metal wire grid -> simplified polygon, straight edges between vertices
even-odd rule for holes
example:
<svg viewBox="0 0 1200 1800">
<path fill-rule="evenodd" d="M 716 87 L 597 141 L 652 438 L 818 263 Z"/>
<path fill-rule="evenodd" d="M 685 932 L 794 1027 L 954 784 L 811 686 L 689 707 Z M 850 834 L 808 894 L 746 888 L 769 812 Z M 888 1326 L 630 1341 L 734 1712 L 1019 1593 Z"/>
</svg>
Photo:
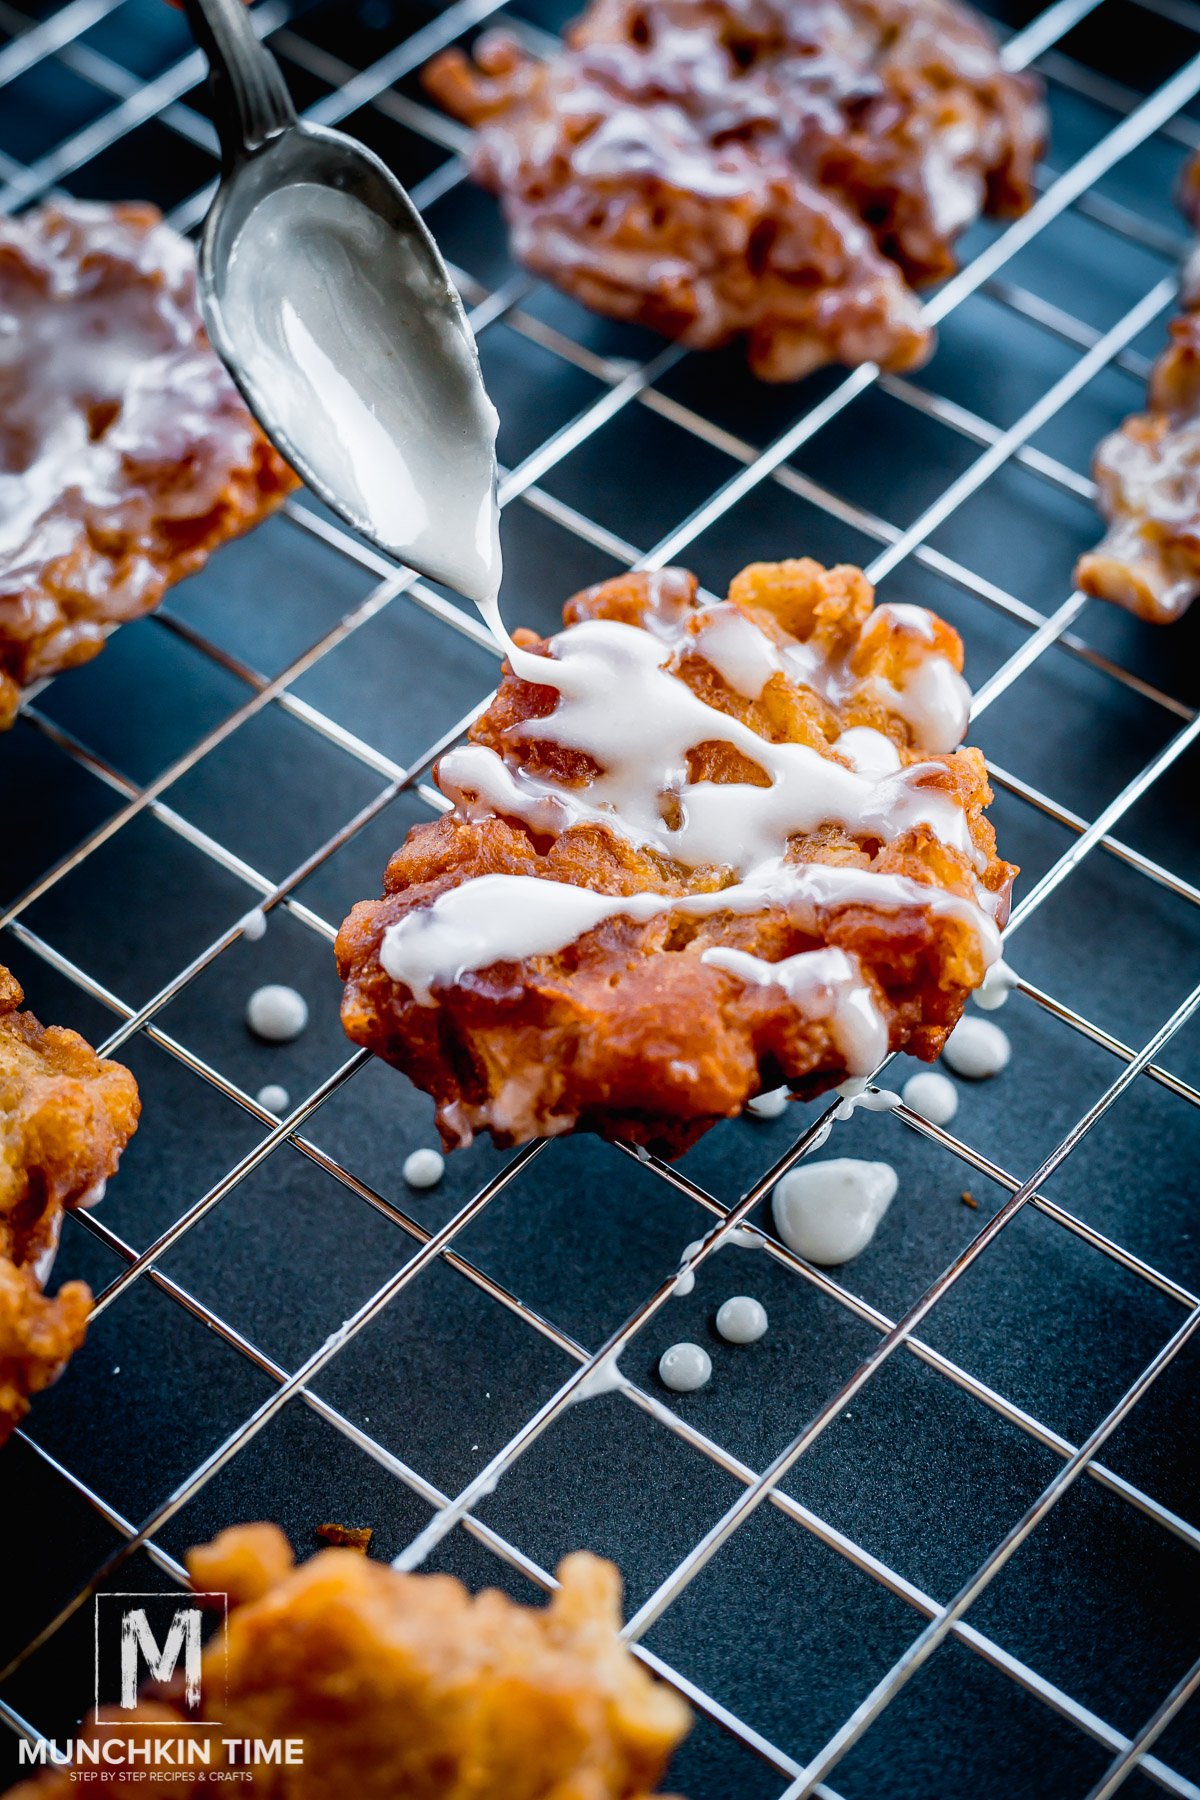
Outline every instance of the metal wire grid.
<svg viewBox="0 0 1200 1800">
<path fill-rule="evenodd" d="M 1200 1788 L 1154 1754 L 1154 1743 L 1200 1683 L 1198 1662 L 1131 1739 L 998 1644 L 964 1616 L 990 1580 L 1083 1472 L 1195 1551 L 1200 1531 L 1098 1459 L 1105 1442 L 1200 1325 L 1200 1297 L 1039 1191 L 1092 1127 L 1143 1074 L 1196 1106 L 1200 1093 L 1159 1059 L 1200 1005 L 1198 986 L 1139 1049 L 1028 981 L 1019 992 L 1119 1060 L 1118 1076 L 1026 1181 L 902 1106 L 896 1117 L 1008 1192 L 1008 1200 L 906 1313 L 894 1320 L 759 1231 L 748 1217 L 781 1174 L 824 1139 L 831 1107 L 730 1208 L 678 1169 L 649 1160 L 654 1173 L 714 1216 L 713 1228 L 685 1264 L 694 1271 L 734 1232 L 749 1231 L 775 1261 L 876 1331 L 875 1348 L 766 1468 L 756 1471 L 618 1371 L 622 1397 L 736 1480 L 736 1501 L 640 1607 L 625 1630 L 637 1654 L 782 1777 L 786 1800 L 814 1792 L 836 1800 L 828 1781 L 841 1757 L 945 1638 L 952 1636 L 1114 1755 L 1090 1800 L 1113 1794 L 1136 1768 L 1168 1792 L 1200 1800 Z M 141 1033 L 268 1128 L 258 1144 L 140 1254 L 95 1214 L 80 1215 L 83 1225 L 127 1265 L 96 1301 L 100 1313 L 143 1275 L 271 1379 L 274 1391 L 140 1523 L 126 1517 L 28 1437 L 25 1441 L 123 1538 L 123 1546 L 2 1673 L 17 1669 L 127 1556 L 142 1547 L 178 1581 L 185 1573 L 154 1536 L 294 1395 L 434 1508 L 428 1539 L 461 1524 L 480 1543 L 545 1589 L 554 1577 L 470 1510 L 564 1409 L 588 1391 L 674 1293 L 675 1268 L 594 1354 L 463 1256 L 454 1244 L 463 1231 L 542 1149 L 520 1151 L 437 1232 L 430 1231 L 328 1154 L 305 1132 L 320 1106 L 369 1060 L 355 1053 L 281 1120 L 157 1022 L 161 1010 L 242 935 L 242 920 L 233 922 L 142 1005 L 135 1008 L 31 929 L 23 917 L 33 903 L 143 812 L 244 881 L 266 912 L 278 907 L 327 940 L 336 928 L 297 895 L 304 881 L 407 789 L 442 804 L 421 779 L 489 697 L 405 768 L 291 691 L 299 678 L 401 595 L 453 631 L 492 648 L 482 627 L 422 581 L 392 566 L 300 503 L 289 505 L 294 522 L 378 579 L 369 595 L 270 680 L 175 618 L 157 620 L 248 685 L 250 697 L 148 783 L 138 785 L 52 721 L 29 695 L 25 719 L 123 800 L 118 810 L 0 914 L 0 927 L 118 1017 L 105 1054 Z M 664 393 L 657 383 L 685 354 L 671 345 L 636 366 L 595 353 L 524 309 L 535 283 L 519 276 L 492 293 L 457 270 L 477 333 L 498 320 L 602 382 L 603 393 L 502 478 L 502 501 L 521 500 L 625 566 L 663 567 L 760 483 L 771 481 L 882 546 L 867 573 L 877 581 L 909 558 L 1030 631 L 975 695 L 977 717 L 1054 645 L 1127 686 L 1179 724 L 1174 736 L 1091 822 L 1021 778 L 993 765 L 994 782 L 1070 831 L 1074 841 L 1015 908 L 1009 935 L 1097 848 L 1194 905 L 1200 888 L 1115 835 L 1122 818 L 1197 738 L 1200 718 L 1178 700 L 1102 655 L 1071 631 L 1087 602 L 1074 593 L 1048 617 L 927 542 L 931 533 L 1010 461 L 1060 490 L 1087 498 L 1092 484 L 1029 440 L 1102 370 L 1112 365 L 1143 377 L 1148 365 L 1131 346 L 1172 301 L 1175 282 L 1163 279 L 1105 333 L 1006 278 L 1012 257 L 1070 207 L 1128 241 L 1175 257 L 1179 238 L 1092 190 L 1100 177 L 1156 132 L 1196 148 L 1200 127 L 1180 111 L 1200 90 L 1200 54 L 1144 100 L 1054 49 L 1101 0 L 1058 0 L 1005 45 L 1010 67 L 1038 61 L 1048 77 L 1123 114 L 1115 128 L 1063 172 L 1047 176 L 1033 210 L 994 238 L 925 308 L 932 324 L 979 290 L 1080 350 L 1079 358 L 1005 431 L 963 406 L 868 366 L 850 373 L 765 448 L 747 442 Z M 913 1607 L 926 1624 L 895 1664 L 806 1767 L 649 1651 L 640 1638 L 763 1500 Z M 781 1478 L 899 1347 L 1061 1458 L 1055 1478 L 949 1603 L 942 1604 L 780 1489 Z M 938 1301 L 1027 1204 L 1180 1306 L 1180 1326 L 1096 1429 L 1075 1445 L 920 1338 L 918 1329 Z M 444 1493 L 309 1388 L 310 1380 L 435 1257 L 576 1361 L 576 1371 L 457 1496 Z M 156 1266 L 168 1250 L 285 1140 L 401 1228 L 418 1248 L 315 1353 L 290 1372 Z M 248 719 L 273 704 L 385 779 L 375 798 L 278 883 L 171 807 L 169 789 Z M 76 0 L 34 24 L 4 0 L 0 23 L 16 35 L 0 52 L 0 88 L 52 57 L 116 102 L 111 109 L 25 167 L 0 154 L 0 204 L 11 209 L 53 192 L 91 158 L 152 119 L 210 154 L 217 147 L 209 120 L 183 99 L 204 74 L 194 51 L 146 83 L 79 40 L 123 0 Z M 539 486 L 541 479 L 621 411 L 643 406 L 740 463 L 732 477 L 646 554 Z M 981 453 L 904 531 L 833 492 L 792 466 L 794 454 L 875 383 L 905 407 L 934 417 Z M 394 86 L 437 49 L 499 11 L 499 0 L 459 0 L 374 64 L 357 71 L 303 37 L 283 0 L 265 0 L 253 16 L 291 65 L 330 85 L 308 116 L 332 124 L 368 104 L 451 155 L 414 192 L 427 208 L 464 180 L 464 132 Z M 1148 11 L 1200 29 L 1193 0 L 1138 0 Z M 211 186 L 177 207 L 173 222 L 189 230 L 204 216 Z M 20 1735 L 37 1730 L 0 1699 L 0 1715 Z M 542 35 L 520 20 L 511 22 L 535 47 Z"/>
</svg>

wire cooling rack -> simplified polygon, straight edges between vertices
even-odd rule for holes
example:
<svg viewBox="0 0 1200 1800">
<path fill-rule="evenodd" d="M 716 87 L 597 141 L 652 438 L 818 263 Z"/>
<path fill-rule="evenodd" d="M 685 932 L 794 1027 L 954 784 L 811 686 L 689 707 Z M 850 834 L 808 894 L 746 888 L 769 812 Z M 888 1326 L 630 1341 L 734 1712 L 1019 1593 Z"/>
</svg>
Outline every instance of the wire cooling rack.
<svg viewBox="0 0 1200 1800">
<path fill-rule="evenodd" d="M 917 376 L 829 371 L 789 389 L 757 388 L 733 354 L 704 357 L 590 316 L 510 263 L 493 204 L 465 183 L 465 133 L 425 103 L 415 73 L 432 52 L 501 17 L 537 48 L 573 9 L 554 0 L 332 3 L 304 10 L 265 0 L 254 11 L 309 118 L 346 125 L 382 152 L 413 192 L 454 265 L 501 413 L 508 620 L 550 629 L 567 592 L 627 566 L 685 561 L 714 592 L 747 560 L 803 553 L 864 563 L 887 597 L 929 602 L 963 631 L 1002 850 L 1024 864 L 1008 942 L 1022 980 L 1004 1015 L 1015 1060 L 942 1130 L 904 1110 L 837 1123 L 830 1149 L 895 1161 L 901 1192 L 870 1250 L 838 1272 L 808 1267 L 774 1239 L 763 1203 L 777 1177 L 819 1142 L 830 1107 L 723 1125 L 673 1168 L 588 1140 L 457 1154 L 436 1194 L 407 1192 L 398 1169 L 433 1130 L 427 1101 L 339 1037 L 329 941 L 351 901 L 376 892 L 387 853 L 439 799 L 425 782 L 434 759 L 486 702 L 497 668 L 486 633 L 456 598 L 385 562 L 302 495 L 76 673 L 31 695 L 0 753 L 0 949 L 42 1017 L 77 1025 L 139 1073 L 145 1121 L 102 1208 L 67 1220 L 58 1271 L 88 1276 L 99 1296 L 87 1346 L 4 1454 L 0 1507 L 10 1551 L 0 1612 L 0 1711 L 13 1737 L 65 1736 L 90 1702 L 90 1595 L 183 1581 L 183 1549 L 238 1517 L 278 1517 L 305 1553 L 322 1519 L 374 1525 L 376 1551 L 399 1554 L 435 1515 L 446 1528 L 428 1563 L 533 1598 L 564 1551 L 587 1544 L 622 1563 L 635 1651 L 694 1703 L 698 1723 L 672 1777 L 695 1800 L 748 1796 L 1107 1796 L 1122 1788 L 1200 1797 L 1194 1694 L 1200 1521 L 1191 1426 L 1200 1281 L 1192 1204 L 1200 1072 L 1193 620 L 1162 634 L 1068 591 L 1074 554 L 1097 535 L 1087 463 L 1095 438 L 1140 401 L 1183 251 L 1170 182 L 1200 138 L 1200 8 L 1190 0 L 1067 0 L 1002 28 L 1008 64 L 1041 69 L 1055 130 L 1036 205 L 1018 222 L 969 234 L 963 270 L 928 301 L 941 348 Z M 216 160 L 199 55 L 158 0 L 85 0 L 25 11 L 0 1 L 0 204 L 13 210 L 53 192 L 156 199 L 188 231 L 206 212 Z M 255 1045 L 240 1022 L 249 989 L 271 978 L 303 987 L 314 1022 L 286 1051 Z M 710 1341 L 715 1375 L 697 1396 L 667 1396 L 653 1373 L 663 1347 L 684 1336 Z M 714 1339 L 714 1306 L 737 1290 L 765 1299 L 772 1329 L 745 1351 Z M 270 1079 L 297 1101 L 279 1118 L 253 1096 Z M 694 1292 L 672 1297 L 682 1249 L 693 1241 Z M 256 905 L 271 921 L 260 942 L 242 931 Z"/>
</svg>

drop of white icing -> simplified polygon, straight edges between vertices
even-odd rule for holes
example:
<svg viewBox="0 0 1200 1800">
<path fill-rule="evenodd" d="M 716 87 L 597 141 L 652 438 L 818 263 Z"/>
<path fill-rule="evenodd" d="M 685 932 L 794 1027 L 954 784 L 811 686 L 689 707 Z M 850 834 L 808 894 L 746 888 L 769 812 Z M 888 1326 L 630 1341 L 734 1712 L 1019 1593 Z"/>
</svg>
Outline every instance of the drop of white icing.
<svg viewBox="0 0 1200 1800">
<path fill-rule="evenodd" d="M 676 1279 L 674 1286 L 675 1297 L 685 1297 L 694 1290 L 696 1278 L 694 1270 L 685 1270 Z M 703 1240 L 694 1240 L 685 1247 L 680 1261 L 685 1263 L 700 1247 Z"/>
<path fill-rule="evenodd" d="M 272 1042 L 287 1042 L 296 1039 L 304 1030 L 308 1021 L 307 1001 L 294 989 L 285 985 L 269 984 L 259 988 L 251 994 L 246 1006 L 246 1021 L 250 1030 L 261 1039 Z"/>
<path fill-rule="evenodd" d="M 279 1117 L 285 1116 L 289 1108 L 290 1098 L 287 1089 L 278 1084 L 266 1084 L 257 1093 L 257 1100 L 260 1106 Z"/>
<path fill-rule="evenodd" d="M 998 959 L 989 968 L 981 985 L 973 995 L 976 1005 L 986 1011 L 996 1010 L 1005 1005 L 1019 978 L 1009 965 L 1002 959 Z"/>
<path fill-rule="evenodd" d="M 586 1375 L 573 1392 L 570 1402 L 575 1403 L 621 1389 L 626 1385 L 625 1377 L 619 1366 L 619 1359 L 610 1355 L 604 1358 Z"/>
<path fill-rule="evenodd" d="M 840 1265 L 861 1253 L 867 1247 L 896 1192 L 899 1178 L 890 1163 L 836 1157 L 822 1162 L 805 1162 L 780 1179 L 773 1192 L 773 1215 L 782 1240 L 799 1256 L 822 1266 Z"/>
<path fill-rule="evenodd" d="M 945 1125 L 953 1119 L 958 1107 L 958 1093 L 953 1083 L 936 1071 L 921 1071 L 912 1075 L 903 1086 L 903 1098 L 905 1105 L 935 1125 Z"/>
<path fill-rule="evenodd" d="M 52 1271 L 59 1243 L 63 1213 L 57 1212 L 50 1215 L 48 1225 L 48 1241 L 30 1266 L 35 1280 L 39 1287 L 44 1289 Z"/>
<path fill-rule="evenodd" d="M 893 1111 L 900 1101 L 900 1096 L 890 1089 L 869 1087 L 864 1077 L 855 1077 L 840 1084 L 834 1091 L 840 1095 L 841 1099 L 833 1115 L 834 1120 L 841 1122 L 849 1120 L 857 1110 L 882 1113 Z"/>
<path fill-rule="evenodd" d="M 711 1376 L 712 1366 L 708 1353 L 699 1345 L 685 1341 L 672 1346 L 663 1353 L 659 1362 L 659 1374 L 665 1386 L 673 1391 L 683 1393 L 693 1392 L 704 1386 Z"/>
<path fill-rule="evenodd" d="M 240 922 L 242 936 L 249 942 L 257 942 L 263 938 L 267 929 L 267 915 L 261 907 L 256 907 L 244 915 Z"/>
<path fill-rule="evenodd" d="M 435 1149 L 422 1147 L 410 1153 L 405 1160 L 402 1171 L 405 1182 L 412 1188 L 423 1189 L 437 1185 L 444 1173 L 445 1165 L 443 1156 Z"/>
<path fill-rule="evenodd" d="M 1011 1056 L 1010 1041 L 1002 1029 L 992 1021 L 964 1015 L 947 1040 L 942 1051 L 942 1058 L 955 1073 L 971 1079 L 982 1079 L 997 1075 L 1008 1063 Z"/>
<path fill-rule="evenodd" d="M 411 243 L 349 193 L 313 183 L 292 182 L 269 191 L 250 213 L 233 246 L 221 302 L 222 321 L 239 360 L 251 401 L 356 525 L 397 556 L 480 602 L 499 589 L 499 562 L 494 453 L 497 417 L 481 385 L 474 342 L 461 308 L 447 309 L 444 291 Z M 404 320 L 405 343 L 396 344 L 397 319 Z"/>
<path fill-rule="evenodd" d="M 727 1341 L 734 1344 L 748 1344 L 758 1341 L 765 1333 L 768 1327 L 768 1316 L 762 1304 L 752 1297 L 739 1295 L 727 1299 L 718 1310 L 715 1321 L 717 1331 Z"/>
<path fill-rule="evenodd" d="M 785 1085 L 750 1098 L 746 1104 L 745 1110 L 755 1117 L 762 1120 L 772 1120 L 781 1116 L 786 1110 L 790 1101 L 790 1091 Z"/>
<path fill-rule="evenodd" d="M 763 1239 L 760 1233 L 745 1225 L 734 1226 L 720 1241 L 711 1255 L 730 1247 L 756 1251 L 763 1247 Z M 683 1297 L 691 1293 L 695 1286 L 695 1272 L 687 1269 L 677 1277 L 674 1286 L 676 1297 Z M 703 1239 L 694 1240 L 685 1247 L 681 1257 L 681 1263 L 685 1263 L 700 1248 Z"/>
<path fill-rule="evenodd" d="M 917 747 L 925 750 L 944 753 L 954 750 L 963 739 L 969 720 L 971 693 L 966 681 L 944 656 L 927 656 L 909 675 L 905 687 L 900 689 L 878 678 L 874 685 L 890 711 L 899 715 L 911 726 Z"/>
<path fill-rule="evenodd" d="M 734 1247 L 750 1250 L 760 1250 L 763 1246 L 764 1240 L 760 1234 L 747 1225 L 739 1225 L 732 1228 L 717 1248 Z"/>
</svg>

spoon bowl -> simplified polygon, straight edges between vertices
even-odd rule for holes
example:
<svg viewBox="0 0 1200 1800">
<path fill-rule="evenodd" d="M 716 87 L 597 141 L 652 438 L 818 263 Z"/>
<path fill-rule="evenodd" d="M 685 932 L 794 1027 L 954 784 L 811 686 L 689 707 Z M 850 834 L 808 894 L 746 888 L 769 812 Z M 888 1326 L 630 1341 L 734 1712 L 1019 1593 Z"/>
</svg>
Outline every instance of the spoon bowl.
<svg viewBox="0 0 1200 1800">
<path fill-rule="evenodd" d="M 266 434 L 324 504 L 385 553 L 482 603 L 498 588 L 499 558 L 495 455 L 496 415 L 484 389 L 474 337 L 436 244 L 407 193 L 380 159 L 345 134 L 297 121 L 277 66 L 257 39 L 238 0 L 187 0 L 194 31 L 210 58 L 224 161 L 223 180 L 204 226 L 198 258 L 200 300 L 209 336 Z"/>
</svg>

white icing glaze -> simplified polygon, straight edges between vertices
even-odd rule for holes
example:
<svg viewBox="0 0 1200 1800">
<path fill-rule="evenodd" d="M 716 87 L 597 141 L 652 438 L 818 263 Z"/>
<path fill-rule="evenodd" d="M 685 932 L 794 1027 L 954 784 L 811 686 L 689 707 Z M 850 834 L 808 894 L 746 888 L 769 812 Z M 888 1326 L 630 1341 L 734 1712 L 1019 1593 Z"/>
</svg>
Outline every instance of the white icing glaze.
<svg viewBox="0 0 1200 1800">
<path fill-rule="evenodd" d="M 1019 981 L 1019 977 L 1002 958 L 991 965 L 980 987 L 974 994 L 975 1003 L 985 1011 L 997 1010 L 1007 1002 L 1009 995 Z"/>
<path fill-rule="evenodd" d="M 674 1285 L 674 1293 L 676 1297 L 686 1297 L 694 1290 L 696 1281 L 695 1271 L 685 1270 L 677 1276 Z M 700 1246 L 702 1240 L 694 1240 L 685 1247 L 681 1261 L 686 1262 Z"/>
<path fill-rule="evenodd" d="M 445 1166 L 444 1159 L 439 1151 L 428 1147 L 422 1147 L 413 1151 L 406 1157 L 402 1169 L 403 1177 L 407 1185 L 415 1189 L 425 1189 L 436 1185 L 443 1177 Z"/>
<path fill-rule="evenodd" d="M 756 1118 L 763 1120 L 772 1120 L 782 1116 L 790 1102 L 790 1091 L 786 1085 L 752 1097 L 747 1101 L 745 1110 Z"/>
<path fill-rule="evenodd" d="M 763 1240 L 759 1233 L 747 1226 L 740 1225 L 734 1227 L 724 1236 L 710 1255 L 730 1247 L 752 1250 L 762 1249 Z M 676 1297 L 683 1297 L 691 1293 L 695 1286 L 695 1272 L 686 1269 L 675 1279 L 674 1290 Z M 698 1239 L 689 1243 L 682 1252 L 681 1263 L 686 1263 L 695 1252 L 700 1249 L 703 1239 Z"/>
<path fill-rule="evenodd" d="M 695 641 L 695 648 L 712 666 L 732 690 L 751 700 L 758 700 L 767 682 L 783 665 L 775 647 L 740 608 L 727 602 L 709 608 L 703 615 L 703 627 Z"/>
<path fill-rule="evenodd" d="M 699 1345 L 689 1342 L 682 1342 L 672 1346 L 663 1353 L 659 1362 L 659 1374 L 665 1386 L 673 1391 L 681 1393 L 693 1392 L 705 1385 L 711 1376 L 712 1366 L 708 1353 Z"/>
<path fill-rule="evenodd" d="M 782 1240 L 800 1257 L 825 1267 L 841 1264 L 860 1254 L 871 1240 L 899 1185 L 895 1169 L 888 1163 L 836 1157 L 822 1162 L 805 1162 L 780 1179 L 773 1192 L 773 1216 Z"/>
<path fill-rule="evenodd" d="M 915 666 L 902 689 L 880 679 L 875 682 L 876 689 L 890 711 L 899 715 L 912 727 L 917 743 L 927 751 L 950 752 L 961 743 L 969 721 L 971 692 L 963 677 L 944 656 L 928 655 Z"/>
<path fill-rule="evenodd" d="M 954 796 L 921 785 L 937 765 L 917 764 L 880 779 L 861 775 L 804 744 L 768 742 L 749 727 L 707 704 L 664 666 L 669 656 L 658 639 L 641 629 L 610 620 L 587 620 L 558 635 L 550 659 L 512 646 L 508 656 L 518 676 L 559 691 L 560 701 L 553 714 L 512 727 L 513 733 L 586 751 L 601 767 L 587 790 L 590 805 L 613 813 L 612 827 L 626 830 L 689 867 L 728 866 L 741 872 L 783 855 L 790 836 L 832 823 L 888 843 L 918 824 L 928 825 L 943 842 L 974 857 L 964 811 Z M 690 782 L 687 770 L 688 752 L 710 741 L 729 743 L 763 771 L 768 784 Z M 662 818 L 662 795 L 677 797 L 681 822 L 672 828 Z"/>
<path fill-rule="evenodd" d="M 990 1020 L 964 1015 L 947 1040 L 942 1052 L 943 1059 L 955 1073 L 971 1079 L 983 1079 L 996 1075 L 1009 1063 L 1012 1047 L 1004 1031 Z"/>
<path fill-rule="evenodd" d="M 926 751 L 950 752 L 961 743 L 969 723 L 971 695 L 967 682 L 944 654 L 923 651 L 907 665 L 901 687 L 876 678 L 874 689 L 889 711 L 904 719 L 913 733 L 915 743 Z M 935 619 L 927 609 L 909 604 L 892 602 L 877 606 L 866 625 L 864 637 L 879 631 L 882 621 L 916 637 L 929 646 L 936 641 Z"/>
<path fill-rule="evenodd" d="M 380 964 L 393 979 L 406 982 L 419 1002 L 434 1005 L 432 987 L 458 981 L 464 973 L 497 963 L 560 950 L 620 910 L 634 917 L 652 916 L 658 896 L 636 896 L 615 899 L 567 884 L 526 877 L 490 875 L 477 878 L 443 894 L 431 907 L 405 915 L 385 932 L 380 949 Z"/>
<path fill-rule="evenodd" d="M 220 308 L 256 410 L 273 424 L 358 526 L 395 554 L 480 602 L 498 590 L 500 565 L 494 453 L 497 417 L 480 384 L 474 343 L 462 312 L 449 313 L 421 259 L 408 241 L 353 196 L 326 186 L 297 181 L 269 191 L 251 212 L 233 247 Z M 396 320 L 403 320 L 407 342 L 398 354 Z"/>
<path fill-rule="evenodd" d="M 870 727 L 853 727 L 839 734 L 833 747 L 849 760 L 856 772 L 878 779 L 896 772 L 901 768 L 901 758 L 896 745 L 882 733 Z"/>
<path fill-rule="evenodd" d="M 39 1288 L 44 1289 L 52 1270 L 59 1244 L 63 1214 L 59 1212 L 51 1216 L 48 1226 L 48 1240 L 44 1248 L 31 1264 L 33 1276 Z"/>
<path fill-rule="evenodd" d="M 267 916 L 261 907 L 257 907 L 245 914 L 240 922 L 241 933 L 247 942 L 256 942 L 261 940 L 267 931 Z"/>
<path fill-rule="evenodd" d="M 405 915 L 384 932 L 378 955 L 387 975 L 407 985 L 421 1004 L 435 1005 L 434 988 L 458 982 L 464 974 L 525 956 L 555 953 L 607 920 L 621 915 L 640 921 L 669 910 L 700 918 L 724 912 L 752 912 L 769 903 L 783 906 L 797 923 L 813 927 L 824 909 L 857 901 L 885 909 L 917 907 L 968 921 L 978 929 L 985 957 L 995 954 L 999 939 L 993 922 L 969 901 L 910 879 L 835 864 L 766 864 L 749 880 L 716 891 L 676 896 L 648 893 L 614 897 L 528 876 L 482 875 L 442 894 L 428 907 Z"/>
<path fill-rule="evenodd" d="M 869 1087 L 864 1076 L 854 1076 L 840 1084 L 834 1091 L 841 1097 L 833 1115 L 833 1121 L 847 1121 L 856 1111 L 889 1112 L 899 1104 L 899 1096 L 890 1089 Z M 824 1142 L 830 1131 L 826 1128 L 819 1142 Z"/>
<path fill-rule="evenodd" d="M 913 632 L 926 642 L 932 644 L 936 635 L 934 619 L 928 609 L 910 603 L 886 602 L 877 606 L 871 617 L 872 626 L 881 617 Z"/>
<path fill-rule="evenodd" d="M 905 1083 L 902 1094 L 905 1105 L 935 1125 L 944 1126 L 953 1119 L 958 1107 L 958 1091 L 950 1080 L 936 1071 L 921 1071 L 912 1075 Z"/>
<path fill-rule="evenodd" d="M 618 1357 L 609 1355 L 602 1358 L 577 1387 L 570 1398 L 572 1404 L 610 1392 L 618 1391 L 626 1386 L 626 1379 L 619 1366 Z"/>
<path fill-rule="evenodd" d="M 733 1296 L 726 1300 L 717 1311 L 715 1322 L 717 1332 L 728 1342 L 741 1345 L 757 1342 L 765 1333 L 768 1327 L 768 1316 L 765 1309 L 759 1301 L 749 1296 Z"/>
<path fill-rule="evenodd" d="M 748 985 L 781 987 L 802 1017 L 830 1018 L 837 1045 L 853 1075 L 867 1075 L 877 1066 L 887 1052 L 888 1027 L 877 1006 L 857 959 L 834 947 L 808 951 L 771 963 L 743 951 L 715 946 L 702 952 L 702 962 L 725 969 Z"/>
</svg>

